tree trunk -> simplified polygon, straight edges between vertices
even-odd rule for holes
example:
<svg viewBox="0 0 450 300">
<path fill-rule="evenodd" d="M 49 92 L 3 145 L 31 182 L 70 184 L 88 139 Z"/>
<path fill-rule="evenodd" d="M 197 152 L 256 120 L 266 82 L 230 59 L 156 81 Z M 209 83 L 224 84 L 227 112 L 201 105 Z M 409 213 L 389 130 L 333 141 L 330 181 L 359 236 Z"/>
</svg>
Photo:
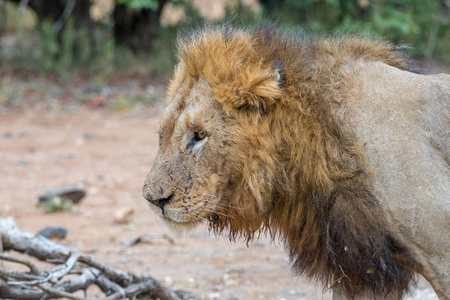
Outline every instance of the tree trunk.
<svg viewBox="0 0 450 300">
<path fill-rule="evenodd" d="M 153 40 L 156 35 L 160 25 L 160 17 L 164 6 L 167 2 L 167 0 L 158 0 L 158 6 L 157 10 L 144 9 L 136 10 L 130 10 L 124 5 L 116 2 L 113 15 L 114 21 L 114 37 L 117 44 L 129 47 L 135 51 L 143 50 L 148 51 L 151 49 Z"/>
</svg>

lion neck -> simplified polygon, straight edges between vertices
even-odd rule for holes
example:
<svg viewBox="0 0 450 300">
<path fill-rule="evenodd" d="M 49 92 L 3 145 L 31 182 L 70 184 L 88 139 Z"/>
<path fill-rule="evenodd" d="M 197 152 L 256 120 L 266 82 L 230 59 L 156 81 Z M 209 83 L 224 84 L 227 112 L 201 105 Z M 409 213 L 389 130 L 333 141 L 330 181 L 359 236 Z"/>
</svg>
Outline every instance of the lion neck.
<svg viewBox="0 0 450 300">
<path fill-rule="evenodd" d="M 295 273 L 319 280 L 326 286 L 333 286 L 338 278 L 342 278 L 338 286 L 350 297 L 369 291 L 378 293 L 397 292 L 401 293 L 406 290 L 412 277 L 412 272 L 404 268 L 400 262 L 411 261 L 405 249 L 393 239 L 383 226 L 384 216 L 373 191 L 372 174 L 361 149 L 351 137 L 340 131 L 336 120 L 328 115 L 319 99 L 311 99 L 311 95 L 302 95 L 300 99 L 309 99 L 308 105 L 313 108 L 306 109 L 300 101 L 280 104 L 272 117 L 265 120 L 266 124 L 258 128 L 255 150 L 258 154 L 262 144 L 274 150 L 268 155 L 251 155 L 252 160 L 259 160 L 255 163 L 248 162 L 247 176 L 232 188 L 227 218 L 219 217 L 211 221 L 211 228 L 218 233 L 228 229 L 231 240 L 243 237 L 249 242 L 262 233 L 268 233 L 272 239 L 279 238 L 285 242 Z"/>
</svg>

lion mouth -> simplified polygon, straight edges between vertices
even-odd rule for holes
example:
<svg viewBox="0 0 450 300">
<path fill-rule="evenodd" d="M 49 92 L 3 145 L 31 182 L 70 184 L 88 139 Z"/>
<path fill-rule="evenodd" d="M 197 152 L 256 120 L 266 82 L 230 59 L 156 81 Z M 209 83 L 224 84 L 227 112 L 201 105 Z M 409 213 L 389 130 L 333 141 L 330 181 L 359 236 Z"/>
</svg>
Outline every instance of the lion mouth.
<svg viewBox="0 0 450 300">
<path fill-rule="evenodd" d="M 181 200 L 174 192 L 167 197 L 153 198 L 151 194 L 147 194 L 143 197 L 150 203 L 150 207 L 158 217 L 159 217 L 168 224 L 173 225 L 177 224 L 180 226 L 193 227 L 206 219 L 202 210 L 197 211 L 184 205 L 180 205 Z"/>
</svg>

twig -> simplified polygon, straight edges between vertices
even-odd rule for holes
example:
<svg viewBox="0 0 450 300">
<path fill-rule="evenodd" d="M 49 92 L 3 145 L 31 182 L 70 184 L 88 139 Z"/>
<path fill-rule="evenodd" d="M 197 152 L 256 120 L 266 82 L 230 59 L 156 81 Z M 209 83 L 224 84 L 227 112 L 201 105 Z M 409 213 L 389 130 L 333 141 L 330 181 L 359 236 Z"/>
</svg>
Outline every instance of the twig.
<svg viewBox="0 0 450 300">
<path fill-rule="evenodd" d="M 23 264 L 29 267 L 32 274 L 39 275 L 40 273 L 39 269 L 31 262 L 25 259 L 14 257 L 3 254 L 0 253 L 0 260 L 3 260 L 18 263 Z M 1 243 L 1 230 L 0 232 L 0 245 Z"/>
<path fill-rule="evenodd" d="M 126 294 L 123 288 L 119 285 L 110 280 L 105 276 L 101 274 L 96 278 L 96 283 L 100 288 L 106 295 L 110 295 L 114 293 L 118 294 L 123 298 L 125 298 Z"/>
<path fill-rule="evenodd" d="M 127 298 L 132 298 L 139 294 L 145 294 L 147 293 L 155 296 L 161 300 L 167 300 L 180 299 L 174 292 L 169 290 L 165 288 L 157 281 L 153 278 L 149 277 L 144 281 L 133 284 L 125 288 L 125 294 Z M 111 300 L 122 299 L 121 295 L 118 293 L 108 296 L 103 300 Z"/>
<path fill-rule="evenodd" d="M 0 253 L 4 252 L 3 251 L 2 235 L 2 231 L 0 227 Z"/>
<path fill-rule="evenodd" d="M 29 0 L 21 0 L 20 3 L 19 8 L 18 6 L 19 15 L 22 15 L 23 14 L 25 10 L 28 5 Z"/>
<path fill-rule="evenodd" d="M 51 277 L 49 279 L 50 282 L 54 283 L 58 282 L 61 278 L 69 273 L 73 268 L 78 260 L 80 256 L 80 254 L 76 252 L 72 252 L 69 258 L 64 265 L 57 266 L 53 271 L 49 272 L 51 273 Z"/>
<path fill-rule="evenodd" d="M 124 272 L 107 266 L 93 258 L 89 256 L 84 254 L 80 254 L 79 261 L 87 264 L 91 266 L 100 270 L 110 278 L 115 281 L 119 281 L 117 282 L 122 285 L 126 285 L 130 283 L 131 281 L 131 277 Z"/>
<path fill-rule="evenodd" d="M 13 285 L 21 285 L 25 284 L 30 285 L 36 285 L 45 283 L 49 282 L 53 283 L 57 283 L 60 279 L 69 273 L 75 265 L 76 261 L 77 262 L 80 255 L 76 252 L 73 252 L 65 264 L 59 265 L 52 270 L 53 271 L 48 272 L 48 275 L 44 278 L 41 277 L 33 281 L 29 282 L 8 282 L 8 284 Z"/>
<path fill-rule="evenodd" d="M 107 300 L 111 300 L 140 297 L 165 300 L 180 300 L 185 299 L 198 300 L 188 292 L 180 291 L 173 291 L 165 287 L 158 281 L 150 276 L 142 277 L 110 267 L 85 254 L 68 247 L 58 244 L 43 237 L 19 230 L 12 218 L 0 219 L 0 225 L 1 239 L 5 250 L 14 250 L 37 258 L 43 261 L 59 264 L 50 271 L 41 271 L 33 264 L 26 259 L 13 257 L 0 253 L 0 261 L 10 261 L 23 264 L 29 267 L 32 274 L 28 272 L 11 272 L 0 268 L 0 298 L 28 300 L 44 300 L 58 298 L 81 300 L 95 300 L 93 298 L 77 296 L 72 293 L 81 290 L 85 290 L 93 284 L 97 285 L 105 294 Z M 59 283 L 65 276 L 77 274 L 75 278 Z"/>
<path fill-rule="evenodd" d="M 66 5 L 63 12 L 58 20 L 54 25 L 53 30 L 54 28 L 55 33 L 58 33 L 64 25 L 69 16 L 71 15 L 75 6 L 76 2 L 75 0 L 69 0 Z"/>
<path fill-rule="evenodd" d="M 59 290 L 46 286 L 42 284 L 39 284 L 38 287 L 46 292 L 59 297 L 62 297 L 75 300 L 89 300 L 89 298 L 80 297 L 72 294 L 73 293 L 69 293 Z"/>
<path fill-rule="evenodd" d="M 21 287 L 9 286 L 5 281 L 0 278 L 0 289 L 1 297 L 5 299 L 37 299 L 35 300 L 41 299 L 44 295 L 44 293 L 40 290 L 30 289 Z"/>
<path fill-rule="evenodd" d="M 1 268 L 0 269 L 0 277 L 4 278 L 5 279 L 14 278 L 12 279 L 29 280 L 34 280 L 39 279 L 39 277 L 35 275 L 31 275 L 26 273 L 20 272 L 14 272 L 6 271 L 5 269 Z M 26 282 L 24 282 L 28 284 L 30 283 Z"/>
<path fill-rule="evenodd" d="M 340 282 L 343 278 L 347 278 L 350 282 L 351 280 L 345 273 L 341 266 L 339 264 L 339 267 L 343 275 L 337 279 L 333 281 L 333 282 L 329 287 L 324 290 L 325 291 L 326 291 L 333 288 L 334 287 L 336 283 L 340 283 Z"/>
</svg>

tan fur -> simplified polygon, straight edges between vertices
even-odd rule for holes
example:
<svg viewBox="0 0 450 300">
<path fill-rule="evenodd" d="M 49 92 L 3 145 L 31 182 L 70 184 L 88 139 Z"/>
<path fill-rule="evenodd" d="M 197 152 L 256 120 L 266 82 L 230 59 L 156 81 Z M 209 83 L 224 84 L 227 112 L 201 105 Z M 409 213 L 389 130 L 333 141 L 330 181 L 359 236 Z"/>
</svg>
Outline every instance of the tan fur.
<svg viewBox="0 0 450 300">
<path fill-rule="evenodd" d="M 168 105 L 161 118 L 161 139 L 160 150 L 144 186 L 144 197 L 160 207 L 151 206 L 173 229 L 184 231 L 205 220 L 216 233 L 228 230 L 232 239 L 242 236 L 250 242 L 261 230 L 285 240 L 295 272 L 317 279 L 350 298 L 369 293 L 400 298 L 407 289 L 414 271 L 423 273 L 443 299 L 449 294 L 449 258 L 444 248 L 449 242 L 425 237 L 429 235 L 444 238 L 448 231 L 450 175 L 449 166 L 449 78 L 435 79 L 406 72 L 407 63 L 391 44 L 354 37 L 319 39 L 302 38 L 283 35 L 273 26 L 264 26 L 252 31 L 223 27 L 207 27 L 179 40 L 179 63 L 168 91 Z M 440 181 L 423 184 L 420 191 L 412 185 L 405 200 L 402 187 L 411 178 L 397 178 L 391 164 L 411 158 L 400 153 L 424 151 L 425 155 L 414 155 L 413 159 L 430 159 L 430 164 L 416 172 L 414 163 L 404 165 L 404 176 L 415 176 L 414 181 L 421 183 L 420 170 L 435 167 Z M 428 214 L 426 206 L 419 209 L 398 207 L 408 199 L 417 202 L 427 200 L 444 209 L 438 212 L 442 216 L 429 231 L 421 230 L 420 237 L 413 232 L 414 224 L 398 224 L 403 212 L 417 214 L 424 223 Z M 437 242 L 445 261 L 439 267 L 431 246 L 412 246 L 421 240 Z M 395 123 L 381 126 L 389 111 L 387 104 L 396 112 Z M 414 135 L 396 127 L 397 123 L 415 126 Z M 379 159 L 379 155 L 387 156 L 390 148 L 397 151 L 396 156 Z M 395 88 L 400 85 L 410 94 L 397 95 Z M 422 123 L 415 121 L 420 111 L 425 111 Z M 413 135 L 418 143 L 409 143 L 405 139 Z M 206 133 L 205 139 L 195 138 L 200 131 Z M 428 91 L 434 87 L 440 90 L 431 96 Z M 439 121 L 432 119 L 431 113 L 439 113 Z M 412 115 L 407 114 L 404 105 L 408 105 Z M 385 90 L 384 75 L 390 86 Z M 442 108 L 438 111 L 430 107 L 436 105 Z M 434 103 L 422 104 L 430 98 Z"/>
</svg>

